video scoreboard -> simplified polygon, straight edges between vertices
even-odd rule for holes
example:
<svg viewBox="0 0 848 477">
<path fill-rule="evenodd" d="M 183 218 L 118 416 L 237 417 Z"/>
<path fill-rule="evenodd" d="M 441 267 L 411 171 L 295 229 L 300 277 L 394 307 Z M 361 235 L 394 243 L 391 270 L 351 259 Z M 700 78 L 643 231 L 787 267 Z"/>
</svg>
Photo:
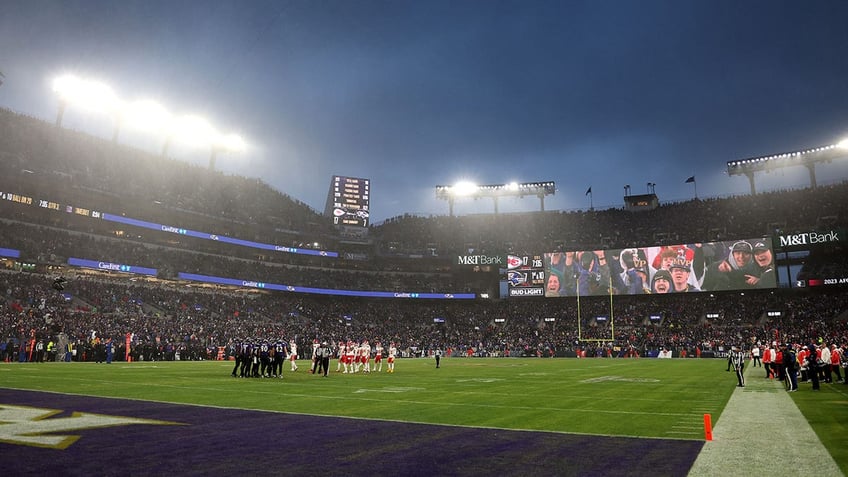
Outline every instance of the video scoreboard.
<svg viewBox="0 0 848 477">
<path fill-rule="evenodd" d="M 541 254 L 520 256 L 512 255 L 507 255 L 507 268 L 503 270 L 508 286 L 508 297 L 544 296 L 545 276 L 543 257 Z"/>
<path fill-rule="evenodd" d="M 333 176 L 331 182 L 325 209 L 325 215 L 331 216 L 334 225 L 345 226 L 367 227 L 370 223 L 370 179 L 356 178 L 341 176 Z"/>
</svg>

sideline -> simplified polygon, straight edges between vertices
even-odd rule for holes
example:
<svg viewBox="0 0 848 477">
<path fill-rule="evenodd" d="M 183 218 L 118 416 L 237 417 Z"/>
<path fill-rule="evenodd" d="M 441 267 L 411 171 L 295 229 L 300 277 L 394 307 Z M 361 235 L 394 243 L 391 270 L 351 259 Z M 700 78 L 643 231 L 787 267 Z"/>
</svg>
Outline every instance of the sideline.
<svg viewBox="0 0 848 477">
<path fill-rule="evenodd" d="M 688 475 L 692 477 L 711 477 L 717 475 L 763 475 L 778 470 L 782 474 L 803 475 L 812 471 L 817 475 L 839 476 L 843 475 L 837 464 L 818 438 L 805 418 L 784 389 L 782 382 L 763 378 L 764 372 L 760 367 L 755 369 L 747 362 L 747 368 L 745 372 L 746 388 L 736 388 L 713 430 L 713 441 L 706 442 Z M 728 380 L 736 380 L 729 372 Z"/>
</svg>

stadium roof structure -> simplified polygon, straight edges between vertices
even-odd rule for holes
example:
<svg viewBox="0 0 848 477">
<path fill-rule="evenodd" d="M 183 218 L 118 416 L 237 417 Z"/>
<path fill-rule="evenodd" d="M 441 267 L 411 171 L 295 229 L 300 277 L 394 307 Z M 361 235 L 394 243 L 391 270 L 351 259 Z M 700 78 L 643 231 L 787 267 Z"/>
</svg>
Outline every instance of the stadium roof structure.
<svg viewBox="0 0 848 477">
<path fill-rule="evenodd" d="M 518 183 L 479 185 L 462 181 L 452 186 L 436 185 L 436 198 L 449 201 L 450 216 L 454 216 L 454 204 L 457 198 L 471 198 L 475 199 L 492 197 L 494 204 L 494 213 L 498 214 L 498 198 L 503 197 L 517 197 L 534 196 L 540 198 L 540 210 L 544 212 L 544 198 L 549 195 L 554 195 L 556 191 L 555 181 Z"/>
<path fill-rule="evenodd" d="M 744 175 L 748 177 L 752 194 L 756 194 L 756 189 L 754 176 L 756 172 L 769 172 L 781 168 L 793 166 L 803 166 L 808 169 L 810 177 L 810 186 L 813 188 L 817 187 L 815 168 L 816 164 L 823 163 L 828 163 L 834 160 L 848 155 L 848 138 L 837 144 L 822 146 L 804 150 L 779 153 L 765 156 L 754 157 L 727 162 L 727 175 Z"/>
</svg>

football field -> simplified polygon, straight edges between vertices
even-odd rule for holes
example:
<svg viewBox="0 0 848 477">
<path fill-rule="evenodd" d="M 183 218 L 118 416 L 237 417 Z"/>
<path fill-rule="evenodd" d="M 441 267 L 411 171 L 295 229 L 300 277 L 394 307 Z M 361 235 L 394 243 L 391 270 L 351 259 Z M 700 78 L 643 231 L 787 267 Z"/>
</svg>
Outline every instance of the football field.
<svg viewBox="0 0 848 477">
<path fill-rule="evenodd" d="M 328 378 L 308 373 L 309 361 L 300 361 L 298 372 L 290 372 L 289 363 L 285 363 L 284 378 L 232 378 L 233 362 L 209 361 L 192 362 L 80 363 L 5 363 L 0 366 L 2 406 L 28 406 L 27 399 L 60 404 L 59 413 L 83 412 L 64 405 L 82 397 L 99 398 L 95 403 L 80 403 L 89 413 L 104 412 L 112 401 L 124 403 L 121 409 L 133 409 L 132 403 L 185 404 L 183 414 L 199 413 L 198 419 L 215 429 L 212 409 L 267 411 L 266 416 L 354 418 L 340 422 L 439 426 L 414 427 L 436 435 L 474 429 L 491 431 L 483 441 L 501 436 L 496 431 L 518 432 L 518 442 L 537 435 L 549 440 L 560 435 L 570 440 L 551 444 L 544 456 L 573 445 L 587 455 L 583 458 L 565 457 L 548 469 L 563 475 L 590 475 L 593 470 L 580 467 L 603 465 L 606 461 L 625 458 L 615 452 L 642 453 L 641 460 L 629 454 L 634 475 L 657 465 L 658 456 L 674 453 L 688 456 L 657 475 L 684 475 L 705 440 L 705 415 L 709 415 L 713 427 L 721 423 L 722 412 L 736 388 L 735 374 L 726 372 L 726 361 L 715 359 L 547 359 L 525 358 L 445 358 L 437 370 L 432 359 L 398 359 L 395 373 L 380 372 L 348 374 L 337 373 L 334 360 Z M 413 437 L 418 430 L 386 429 L 390 440 L 379 448 L 386 453 Z M 310 439 L 320 439 L 322 425 L 327 439 L 332 442 L 338 424 L 321 421 L 320 425 L 288 423 L 280 426 L 313 428 Z M 844 392 L 827 399 L 838 414 L 832 416 L 843 428 L 847 410 Z M 438 454 L 416 468 L 452 475 L 439 465 Z M 457 474 L 472 474 L 459 455 L 444 454 L 446 459 L 457 459 Z M 247 418 L 221 418 L 222 433 Z M 532 460 L 504 465 L 540 465 L 533 453 L 523 453 Z M 6 449 L 15 444 L 13 437 L 0 437 Z M 821 439 L 839 463 L 833 449 L 841 446 Z M 154 413 L 133 415 L 145 419 L 159 419 Z M 799 394 L 802 413 L 809 396 Z M 166 422 L 186 425 L 173 415 Z M 502 444 L 507 448 L 515 445 L 509 438 Z M 604 453 L 589 459 L 599 448 Z M 22 390 L 43 391 L 47 393 L 26 393 Z M 374 456 L 361 456 L 367 463 Z M 485 462 L 498 464 L 493 457 Z M 816 401 L 808 405 L 820 408 Z M 517 476 L 524 472 L 506 472 Z"/>
</svg>

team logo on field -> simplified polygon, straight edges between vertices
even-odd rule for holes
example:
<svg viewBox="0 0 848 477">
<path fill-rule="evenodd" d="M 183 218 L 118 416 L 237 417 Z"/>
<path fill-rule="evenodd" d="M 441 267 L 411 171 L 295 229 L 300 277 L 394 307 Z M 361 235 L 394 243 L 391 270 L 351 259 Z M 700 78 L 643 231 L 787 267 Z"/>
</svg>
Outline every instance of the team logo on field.
<svg viewBox="0 0 848 477">
<path fill-rule="evenodd" d="M 8 405 L 0 404 L 0 442 L 37 447 L 59 449 L 66 449 L 83 436 L 67 434 L 81 430 L 137 424 L 150 425 L 183 425 L 180 423 L 127 417 L 75 412 L 69 417 L 49 418 L 62 412 L 58 410 Z"/>
</svg>

